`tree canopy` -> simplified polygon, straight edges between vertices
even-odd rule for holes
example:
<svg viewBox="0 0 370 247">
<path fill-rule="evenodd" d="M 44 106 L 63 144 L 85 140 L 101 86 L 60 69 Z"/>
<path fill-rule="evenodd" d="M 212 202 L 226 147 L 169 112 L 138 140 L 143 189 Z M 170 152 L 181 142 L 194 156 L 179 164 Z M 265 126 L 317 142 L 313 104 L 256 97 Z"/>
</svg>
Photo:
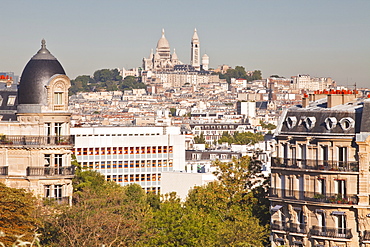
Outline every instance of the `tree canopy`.
<svg viewBox="0 0 370 247">
<path fill-rule="evenodd" d="M 94 71 L 93 76 L 85 75 L 78 76 L 73 80 L 71 80 L 71 87 L 69 91 L 70 96 L 79 92 L 107 91 L 126 90 L 142 88 L 146 88 L 145 84 L 139 81 L 140 78 L 137 78 L 133 76 L 127 76 L 123 79 L 118 70 L 119 69 L 103 69 Z"/>
<path fill-rule="evenodd" d="M 231 83 L 231 78 L 242 79 L 246 79 L 247 81 L 260 80 L 262 79 L 262 74 L 260 70 L 254 70 L 251 75 L 247 75 L 247 72 L 246 72 L 244 67 L 242 66 L 236 66 L 235 69 L 229 68 L 225 74 L 219 74 L 219 78 L 222 79 L 227 79 L 225 80 L 229 83 Z"/>
<path fill-rule="evenodd" d="M 8 187 L 2 183 L 0 183 L 0 247 L 2 242 L 5 246 L 11 246 L 21 238 L 18 236 L 22 236 L 22 240 L 30 242 L 34 239 L 35 234 L 37 230 L 40 225 L 40 221 L 36 217 L 37 207 L 36 200 L 31 193 L 29 193 L 22 189 L 17 189 Z"/>
<path fill-rule="evenodd" d="M 143 189 L 137 184 L 128 185 L 123 187 L 113 182 L 104 180 L 102 175 L 94 171 L 82 171 L 78 168 L 74 183 L 73 207 L 58 207 L 42 218 L 44 223 L 42 244 L 49 246 L 184 246 L 266 246 L 268 231 L 268 221 L 265 216 L 269 214 L 264 178 L 260 176 L 261 163 L 248 157 L 243 157 L 227 163 L 218 161 L 214 162 L 217 180 L 206 185 L 193 187 L 185 201 L 181 201 L 174 193 L 163 195 L 161 201 L 157 195 L 145 193 Z"/>
<path fill-rule="evenodd" d="M 242 133 L 236 132 L 232 135 L 225 131 L 222 135 L 220 139 L 218 141 L 219 144 L 226 142 L 230 145 L 230 144 L 243 145 L 248 145 L 252 144 L 252 145 L 264 140 L 264 139 L 263 135 L 259 133 L 245 132 Z"/>
</svg>

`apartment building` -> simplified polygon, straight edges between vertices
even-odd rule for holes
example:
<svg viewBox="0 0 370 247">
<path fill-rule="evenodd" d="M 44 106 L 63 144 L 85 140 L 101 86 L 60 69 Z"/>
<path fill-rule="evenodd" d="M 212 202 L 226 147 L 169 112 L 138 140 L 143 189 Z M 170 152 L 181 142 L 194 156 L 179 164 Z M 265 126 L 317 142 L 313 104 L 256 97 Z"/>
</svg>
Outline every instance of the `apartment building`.
<svg viewBox="0 0 370 247">
<path fill-rule="evenodd" d="M 101 173 L 108 180 L 114 181 L 124 186 L 128 184 L 135 183 L 139 184 L 148 192 L 160 192 L 162 172 L 185 170 L 185 136 L 180 134 L 180 127 L 129 127 L 108 126 L 104 127 L 77 127 L 71 128 L 71 133 L 75 138 L 75 145 L 73 152 L 82 168 L 95 170 Z"/>
<path fill-rule="evenodd" d="M 74 175 L 74 168 L 71 164 L 71 150 L 73 146 L 73 141 L 69 132 L 71 114 L 68 111 L 68 89 L 70 85 L 70 81 L 60 63 L 49 51 L 44 40 L 39 51 L 32 57 L 23 70 L 19 86 L 15 84 L 10 78 L 5 78 L 5 83 L 1 79 L 0 103 L 0 181 L 9 187 L 26 189 L 40 199 L 50 199 L 66 203 L 71 203 L 72 191 L 72 179 Z"/>
<path fill-rule="evenodd" d="M 281 117 L 275 134 L 276 144 L 276 151 L 271 166 L 271 186 L 269 196 L 271 203 L 271 247 L 282 245 L 289 246 L 370 246 L 370 207 L 369 203 L 370 193 L 369 153 L 370 149 L 370 99 L 360 99 L 355 97 L 357 92 L 341 91 L 324 94 L 314 94 L 303 98 L 302 104 L 292 107 L 285 111 Z"/>
</svg>

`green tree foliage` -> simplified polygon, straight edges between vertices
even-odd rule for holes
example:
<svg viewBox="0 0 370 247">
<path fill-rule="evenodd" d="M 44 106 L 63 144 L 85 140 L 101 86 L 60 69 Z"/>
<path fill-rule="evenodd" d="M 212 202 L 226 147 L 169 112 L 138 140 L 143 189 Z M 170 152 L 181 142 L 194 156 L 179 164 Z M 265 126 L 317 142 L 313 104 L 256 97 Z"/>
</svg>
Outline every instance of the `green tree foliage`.
<svg viewBox="0 0 370 247">
<path fill-rule="evenodd" d="M 122 80 L 122 76 L 120 76 L 118 69 L 102 69 L 94 72 L 93 76 L 84 75 L 76 77 L 77 78 L 71 81 L 71 87 L 69 90 L 70 95 L 76 94 L 78 92 L 104 91 L 111 91 L 122 90 L 125 88 L 129 89 L 136 88 L 145 88 L 145 84 L 137 84 L 135 77 L 132 78 L 136 81 L 131 84 Z"/>
<path fill-rule="evenodd" d="M 236 132 L 235 131 L 233 135 L 231 135 L 227 132 L 223 132 L 222 136 L 221 137 L 218 141 L 219 144 L 226 142 L 230 145 L 230 144 L 243 145 L 248 145 L 252 144 L 252 145 L 264 140 L 264 138 L 262 134 L 258 133 L 246 132 L 242 133 Z"/>
<path fill-rule="evenodd" d="M 196 209 L 198 215 L 205 214 L 218 221 L 215 225 L 213 220 L 210 228 L 214 230 L 214 235 L 217 236 L 212 246 L 265 246 L 268 234 L 267 227 L 261 224 L 259 219 L 262 215 L 254 215 L 254 212 L 261 213 L 252 209 L 258 206 L 259 200 L 254 197 L 254 188 L 259 188 L 258 184 L 263 184 L 264 179 L 260 174 L 261 165 L 248 157 L 243 157 L 240 159 L 235 159 L 229 163 L 225 163 L 217 161 L 213 164 L 217 169 L 215 173 L 219 181 L 210 183 L 205 186 L 197 187 L 190 191 L 185 206 Z"/>
<path fill-rule="evenodd" d="M 236 66 L 235 69 L 228 69 L 226 73 L 224 74 L 219 73 L 219 78 L 222 79 L 227 79 L 225 80 L 229 83 L 231 83 L 231 78 L 235 78 L 237 79 L 241 78 L 242 79 L 246 79 L 247 81 L 260 80 L 262 79 L 262 74 L 260 70 L 257 70 L 253 71 L 252 75 L 248 76 L 243 66 Z"/>
<path fill-rule="evenodd" d="M 274 124 L 268 123 L 269 124 L 264 123 L 261 119 L 260 122 L 261 126 L 263 129 L 272 130 L 276 129 L 276 126 Z"/>
<path fill-rule="evenodd" d="M 145 246 L 214 246 L 215 241 L 212 239 L 216 238 L 215 232 L 215 228 L 218 222 L 215 217 L 211 217 L 207 214 L 203 214 L 192 207 L 184 207 L 183 205 L 177 197 L 175 193 L 173 193 L 164 196 L 161 204 L 159 210 L 156 210 L 153 214 L 153 219 L 150 224 L 150 228 L 153 233 L 149 239 Z"/>
<path fill-rule="evenodd" d="M 146 87 L 146 85 L 144 83 L 140 82 L 133 76 L 126 76 L 122 83 L 121 82 L 120 89 L 124 91 L 124 90 L 141 89 L 145 89 Z"/>
<path fill-rule="evenodd" d="M 147 221 L 150 216 L 150 208 L 145 193 L 139 185 L 135 184 L 123 187 L 113 182 L 105 181 L 103 177 L 95 172 L 87 171 L 82 171 L 77 177 L 74 182 L 75 192 L 73 198 L 73 207 L 60 207 L 53 215 L 45 218 L 46 224 L 43 230 L 44 240 L 43 244 L 53 246 L 135 246 L 137 242 L 141 242 L 147 235 Z"/>
<path fill-rule="evenodd" d="M 251 76 L 248 76 L 246 77 L 247 81 L 262 80 L 262 72 L 260 70 L 257 70 L 253 71 L 253 72 Z"/>
<path fill-rule="evenodd" d="M 122 187 L 113 182 L 107 182 L 98 172 L 77 170 L 77 175 L 73 182 L 74 190 L 73 207 L 61 207 L 56 210 L 49 210 L 54 214 L 44 217 L 43 242 L 45 246 L 177 246 L 267 246 L 266 242 L 268 234 L 268 220 L 264 220 L 269 213 L 264 178 L 260 176 L 261 163 L 248 157 L 243 157 L 227 163 L 218 161 L 214 163 L 216 170 L 215 174 L 218 180 L 191 190 L 185 202 L 181 202 L 175 193 L 164 195 L 160 201 L 158 195 L 144 193 L 140 186 L 135 184 Z"/>
<path fill-rule="evenodd" d="M 194 139 L 195 144 L 205 144 L 206 142 L 203 134 L 202 132 L 199 136 L 195 136 Z"/>
<path fill-rule="evenodd" d="M 91 84 L 95 83 L 94 79 L 92 78 L 88 75 L 82 75 L 77 77 L 73 80 L 71 80 L 71 86 L 69 90 L 69 94 L 72 95 L 77 93 L 78 92 L 87 92 L 91 91 Z"/>
<path fill-rule="evenodd" d="M 2 243 L 6 246 L 15 246 L 11 244 L 16 242 L 18 238 L 16 237 L 23 235 L 22 240 L 27 241 L 32 241 L 34 237 L 36 231 L 40 225 L 40 223 L 36 218 L 36 199 L 32 195 L 32 194 L 20 189 L 17 189 L 8 187 L 2 183 L 0 183 L 0 232 L 3 234 L 0 234 L 0 243 Z"/>
</svg>

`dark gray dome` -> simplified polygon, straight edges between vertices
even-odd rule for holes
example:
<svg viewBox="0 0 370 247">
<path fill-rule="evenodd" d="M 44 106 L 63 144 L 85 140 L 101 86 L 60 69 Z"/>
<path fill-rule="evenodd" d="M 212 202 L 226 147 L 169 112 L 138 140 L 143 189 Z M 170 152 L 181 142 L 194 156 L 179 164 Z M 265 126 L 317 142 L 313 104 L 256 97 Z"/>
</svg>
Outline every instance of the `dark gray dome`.
<svg viewBox="0 0 370 247">
<path fill-rule="evenodd" d="M 50 79 L 53 75 L 60 74 L 65 75 L 65 71 L 57 59 L 46 49 L 45 40 L 42 40 L 41 48 L 31 59 L 27 64 L 24 69 L 22 73 L 18 91 L 18 104 L 41 104 L 46 105 L 47 101 L 47 91 L 45 87 Z"/>
</svg>

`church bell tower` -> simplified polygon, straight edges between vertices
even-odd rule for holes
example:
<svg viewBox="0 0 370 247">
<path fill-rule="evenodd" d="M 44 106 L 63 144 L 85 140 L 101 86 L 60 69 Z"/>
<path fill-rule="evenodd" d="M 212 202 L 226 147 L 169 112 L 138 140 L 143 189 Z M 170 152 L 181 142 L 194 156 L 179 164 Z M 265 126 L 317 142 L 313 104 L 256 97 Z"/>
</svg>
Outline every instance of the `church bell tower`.
<svg viewBox="0 0 370 247">
<path fill-rule="evenodd" d="M 191 64 L 196 70 L 200 70 L 200 45 L 199 38 L 197 34 L 197 30 L 195 28 L 191 43 Z"/>
</svg>

